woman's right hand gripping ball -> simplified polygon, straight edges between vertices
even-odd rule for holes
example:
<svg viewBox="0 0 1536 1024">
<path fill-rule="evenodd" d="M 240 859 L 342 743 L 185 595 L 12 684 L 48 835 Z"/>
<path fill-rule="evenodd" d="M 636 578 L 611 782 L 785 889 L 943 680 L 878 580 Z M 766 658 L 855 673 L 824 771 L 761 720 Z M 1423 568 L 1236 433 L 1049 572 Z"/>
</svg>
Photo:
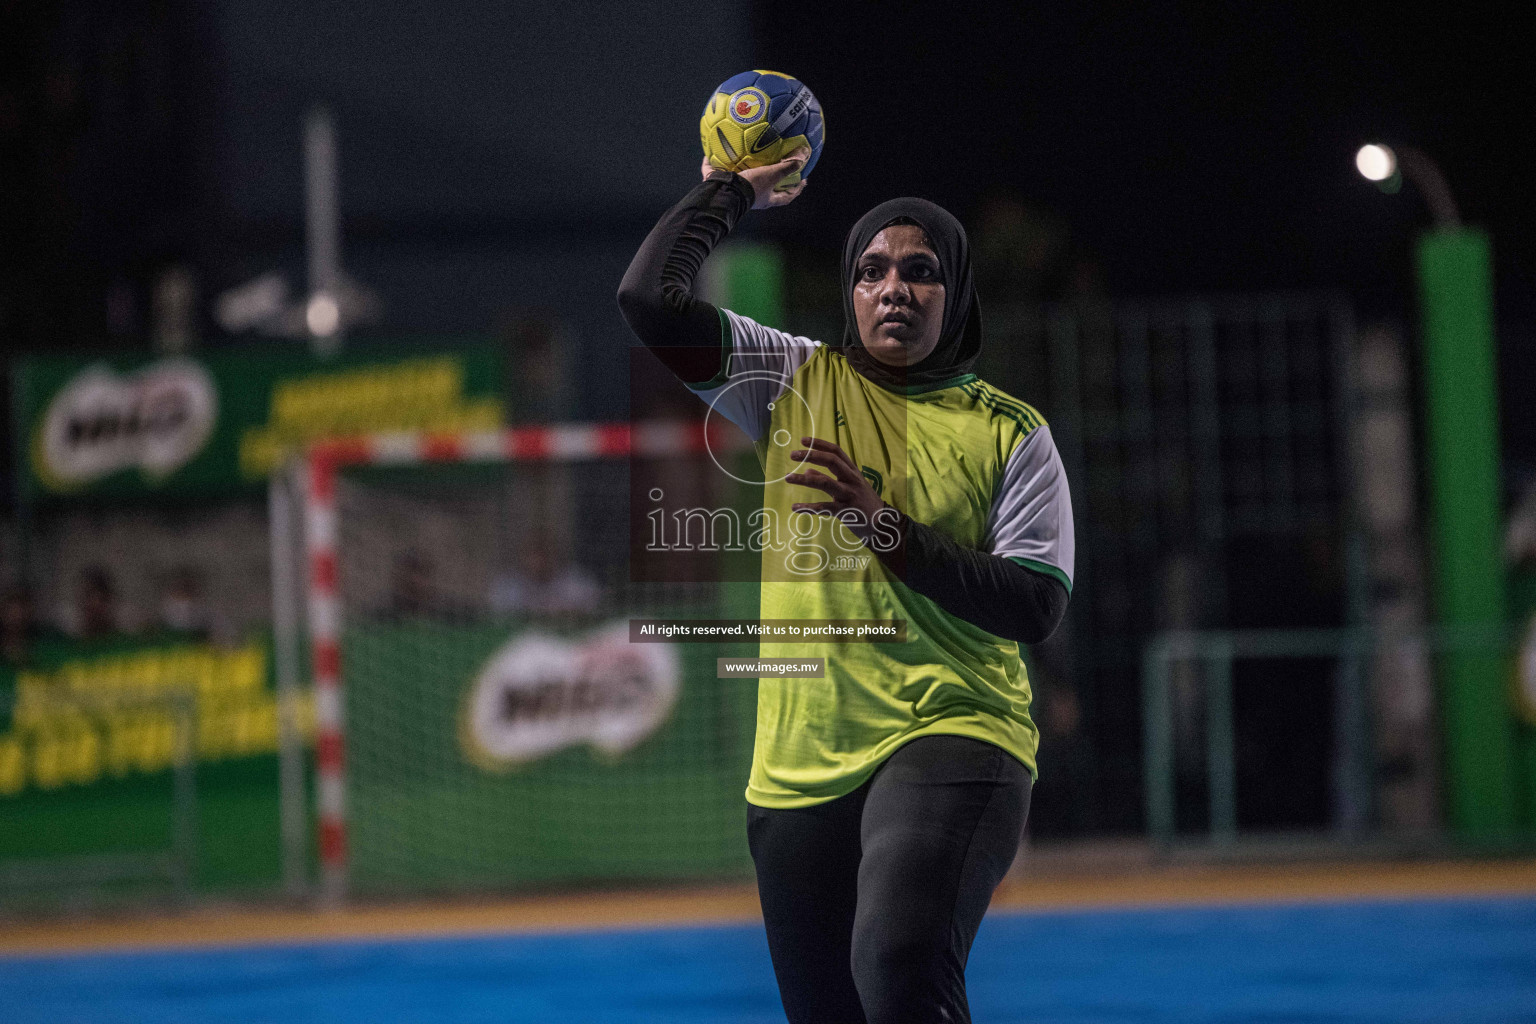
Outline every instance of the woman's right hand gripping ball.
<svg viewBox="0 0 1536 1024">
<path fill-rule="evenodd" d="M 787 205 L 800 195 L 808 183 L 804 180 L 787 189 L 777 190 L 775 185 L 804 166 L 812 152 L 807 146 L 793 152 L 790 157 L 777 163 L 750 168 L 736 172 L 752 186 L 754 197 L 753 210 Z M 706 156 L 701 165 L 702 177 L 707 179 L 709 175 L 719 169 L 713 166 Z"/>
</svg>

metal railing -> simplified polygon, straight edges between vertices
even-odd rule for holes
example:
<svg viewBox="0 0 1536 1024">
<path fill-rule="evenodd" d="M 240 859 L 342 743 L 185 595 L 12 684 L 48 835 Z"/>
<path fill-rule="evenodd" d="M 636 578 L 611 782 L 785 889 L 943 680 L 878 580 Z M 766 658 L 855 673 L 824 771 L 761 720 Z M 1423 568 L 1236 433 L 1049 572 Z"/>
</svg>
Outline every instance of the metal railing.
<svg viewBox="0 0 1536 1024">
<path fill-rule="evenodd" d="M 1204 712 L 1205 767 L 1210 817 L 1207 841 L 1215 847 L 1230 847 L 1238 839 L 1238 806 L 1233 707 L 1233 663 L 1246 659 L 1335 659 L 1340 722 L 1336 770 L 1346 793 L 1345 805 L 1357 809 L 1350 820 L 1334 822 L 1341 839 L 1362 839 L 1368 830 L 1375 770 L 1367 680 L 1371 659 L 1391 649 L 1409 649 L 1417 654 L 1504 657 L 1517 639 L 1503 626 L 1429 629 L 1411 632 L 1362 629 L 1169 631 L 1155 635 L 1143 650 L 1143 682 L 1145 809 L 1149 838 L 1165 851 L 1177 840 L 1177 776 L 1173 682 L 1176 665 L 1199 665 L 1199 689 Z"/>
<path fill-rule="evenodd" d="M 1252 545 L 1300 546 L 1310 537 L 1338 538 L 1333 560 L 1344 566 L 1341 621 L 1361 621 L 1368 579 L 1362 568 L 1360 526 L 1349 511 L 1355 486 L 1349 443 L 1358 399 L 1352 364 L 1356 332 L 1349 297 L 1337 292 L 1293 292 L 1051 305 L 991 303 L 987 315 L 988 343 L 978 370 L 987 381 L 1037 406 L 1047 418 L 1070 480 L 1077 535 L 1076 589 L 1068 624 L 1051 654 L 1061 687 L 1072 688 L 1096 754 L 1081 798 L 1094 807 L 1092 830 L 1128 832 L 1141 820 L 1135 738 L 1142 725 L 1134 691 L 1143 644 L 1156 630 L 1242 620 L 1237 607 L 1252 598 L 1238 565 Z"/>
</svg>

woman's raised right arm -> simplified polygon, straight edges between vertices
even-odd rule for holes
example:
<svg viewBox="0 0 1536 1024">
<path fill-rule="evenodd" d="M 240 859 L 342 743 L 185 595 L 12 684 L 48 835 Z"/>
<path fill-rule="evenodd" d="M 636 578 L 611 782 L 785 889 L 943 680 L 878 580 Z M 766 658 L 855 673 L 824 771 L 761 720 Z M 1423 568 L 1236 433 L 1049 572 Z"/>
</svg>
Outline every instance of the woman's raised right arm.
<svg viewBox="0 0 1536 1024">
<path fill-rule="evenodd" d="M 633 332 L 685 383 L 703 383 L 716 375 L 721 363 L 722 325 L 718 309 L 693 295 L 693 282 L 709 253 L 725 238 L 748 208 L 784 205 L 800 193 L 805 182 L 782 192 L 774 192 L 772 185 L 803 165 L 803 155 L 738 174 L 706 167 L 708 175 L 660 219 L 640 247 L 623 278 L 617 297 L 620 309 Z"/>
</svg>

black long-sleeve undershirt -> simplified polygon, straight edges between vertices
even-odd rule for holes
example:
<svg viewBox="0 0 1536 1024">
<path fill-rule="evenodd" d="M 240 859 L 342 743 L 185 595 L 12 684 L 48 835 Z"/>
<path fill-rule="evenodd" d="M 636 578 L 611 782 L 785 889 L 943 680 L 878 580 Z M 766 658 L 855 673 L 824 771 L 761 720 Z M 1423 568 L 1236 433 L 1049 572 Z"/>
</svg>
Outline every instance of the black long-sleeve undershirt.
<svg viewBox="0 0 1536 1024">
<path fill-rule="evenodd" d="M 942 531 L 902 514 L 900 530 L 903 544 L 894 552 L 880 556 L 910 588 L 938 604 L 942 609 L 995 635 L 1026 644 L 1037 644 L 1048 638 L 1059 625 L 1070 599 L 1066 587 L 1056 578 L 1032 570 L 1006 558 L 960 545 Z"/>
<path fill-rule="evenodd" d="M 708 255 L 728 234 L 754 201 L 752 186 L 735 173 L 721 171 L 701 182 L 661 218 L 637 251 L 621 283 L 617 298 L 621 310 L 632 331 L 685 383 L 696 384 L 711 380 L 720 370 L 722 330 L 718 309 L 692 294 L 693 282 Z"/>
<path fill-rule="evenodd" d="M 625 274 L 617 296 L 621 312 L 635 334 L 685 383 L 701 383 L 714 378 L 720 369 L 722 330 L 718 309 L 692 294 L 693 282 L 710 252 L 725 238 L 754 201 L 751 185 L 733 172 L 717 172 L 700 183 L 662 217 L 643 242 Z M 1055 630 L 1065 611 L 1070 596 L 1060 581 L 1001 557 L 964 547 L 939 531 L 902 514 L 903 544 L 897 552 L 879 556 L 916 592 L 936 602 L 942 609 L 999 637 L 1029 644 L 1041 642 Z"/>
</svg>

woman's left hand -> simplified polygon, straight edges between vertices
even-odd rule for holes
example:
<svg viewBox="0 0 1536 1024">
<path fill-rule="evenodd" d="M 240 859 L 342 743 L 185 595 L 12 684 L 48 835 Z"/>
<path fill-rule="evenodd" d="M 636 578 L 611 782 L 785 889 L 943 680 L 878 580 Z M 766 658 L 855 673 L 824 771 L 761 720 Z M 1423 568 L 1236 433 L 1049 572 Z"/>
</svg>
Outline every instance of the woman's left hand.
<svg viewBox="0 0 1536 1024">
<path fill-rule="evenodd" d="M 829 470 L 832 475 L 809 471 L 788 474 L 783 479 L 788 483 L 809 486 L 826 492 L 832 499 L 827 501 L 792 503 L 791 511 L 836 517 L 858 538 L 868 544 L 873 534 L 877 514 L 888 508 L 847 454 L 834 442 L 808 436 L 800 439 L 807 448 L 790 452 L 790 458 L 805 463 L 813 463 Z"/>
</svg>

